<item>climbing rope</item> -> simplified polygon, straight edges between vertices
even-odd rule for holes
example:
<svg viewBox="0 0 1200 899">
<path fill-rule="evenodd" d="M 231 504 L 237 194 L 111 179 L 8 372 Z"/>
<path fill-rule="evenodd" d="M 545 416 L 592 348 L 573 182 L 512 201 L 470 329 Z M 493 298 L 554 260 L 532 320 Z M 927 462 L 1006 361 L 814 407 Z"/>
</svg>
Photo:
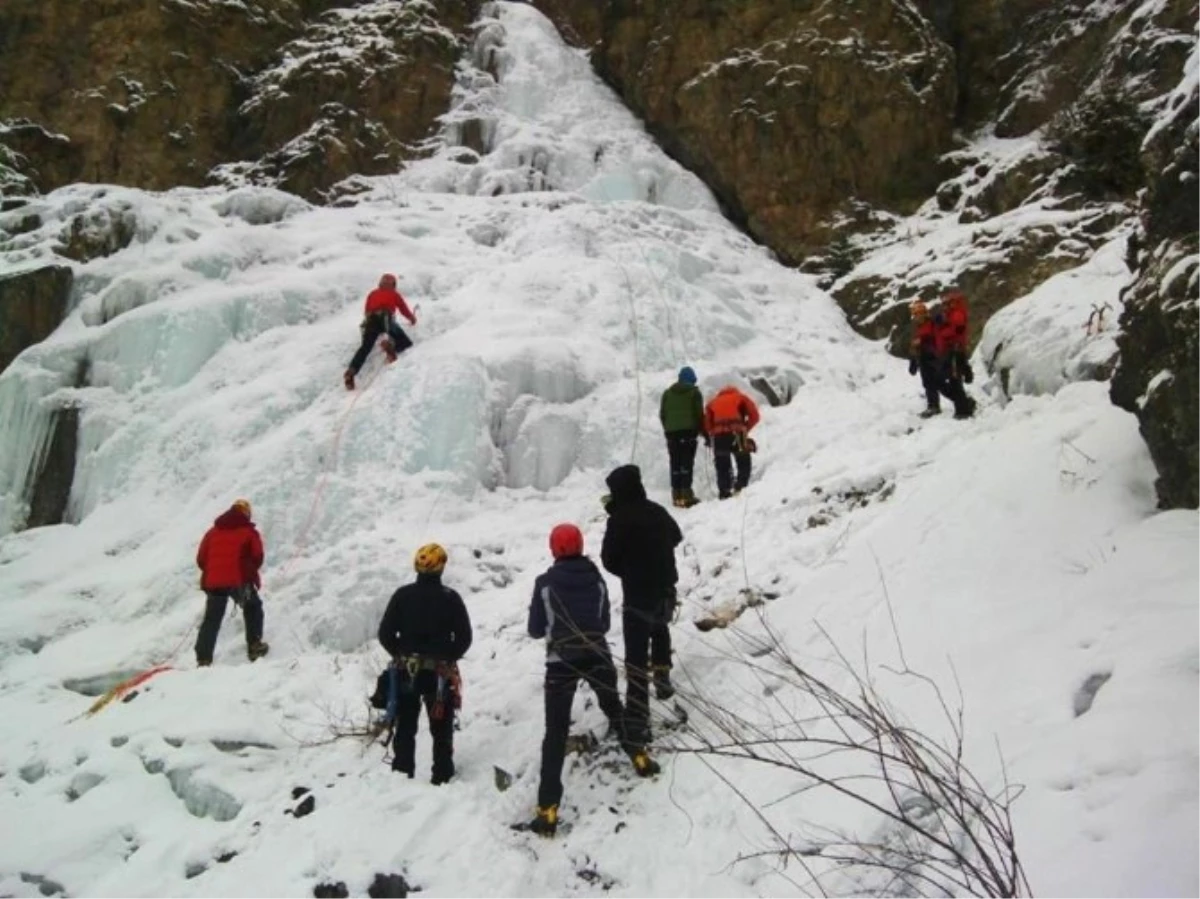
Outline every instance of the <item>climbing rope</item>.
<svg viewBox="0 0 1200 899">
<path fill-rule="evenodd" d="M 355 391 L 355 395 L 338 422 L 330 454 L 317 486 L 306 518 L 293 545 L 294 549 L 280 576 L 281 580 L 285 578 L 304 546 L 304 542 L 312 525 L 333 464 L 336 459 L 345 426 L 358 401 L 383 370 L 381 365 L 370 377 L 361 390 Z M 137 687 L 160 673 L 175 669 L 173 664 L 199 626 L 199 622 L 193 622 L 173 648 L 160 660 L 147 669 L 115 685 L 98 698 L 84 714 L 69 720 L 74 721 L 84 716 L 92 717 L 115 700 L 128 694 Z M 293 638 L 300 642 L 297 633 L 292 629 Z"/>
</svg>

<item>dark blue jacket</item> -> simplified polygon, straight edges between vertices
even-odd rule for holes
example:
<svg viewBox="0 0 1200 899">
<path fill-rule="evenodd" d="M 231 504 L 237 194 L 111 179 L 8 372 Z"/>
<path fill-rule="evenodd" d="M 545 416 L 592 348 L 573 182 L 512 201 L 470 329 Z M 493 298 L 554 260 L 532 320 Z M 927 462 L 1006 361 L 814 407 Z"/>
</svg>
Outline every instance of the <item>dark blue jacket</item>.
<svg viewBox="0 0 1200 899">
<path fill-rule="evenodd" d="M 604 636 L 610 628 L 610 606 L 606 584 L 598 568 L 586 556 L 573 556 L 559 559 L 536 580 L 529 609 L 528 630 L 530 637 L 547 639 L 548 662 L 576 658 L 608 649 Z"/>
</svg>

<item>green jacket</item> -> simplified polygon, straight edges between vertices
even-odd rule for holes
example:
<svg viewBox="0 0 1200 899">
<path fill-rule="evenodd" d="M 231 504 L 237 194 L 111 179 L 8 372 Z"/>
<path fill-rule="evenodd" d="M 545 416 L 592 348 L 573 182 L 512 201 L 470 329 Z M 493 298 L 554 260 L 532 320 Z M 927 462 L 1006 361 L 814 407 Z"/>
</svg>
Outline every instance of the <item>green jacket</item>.
<svg viewBox="0 0 1200 899">
<path fill-rule="evenodd" d="M 684 431 L 703 432 L 704 414 L 702 394 L 697 386 L 676 382 L 663 392 L 660 405 L 660 419 L 665 433 Z"/>
</svg>

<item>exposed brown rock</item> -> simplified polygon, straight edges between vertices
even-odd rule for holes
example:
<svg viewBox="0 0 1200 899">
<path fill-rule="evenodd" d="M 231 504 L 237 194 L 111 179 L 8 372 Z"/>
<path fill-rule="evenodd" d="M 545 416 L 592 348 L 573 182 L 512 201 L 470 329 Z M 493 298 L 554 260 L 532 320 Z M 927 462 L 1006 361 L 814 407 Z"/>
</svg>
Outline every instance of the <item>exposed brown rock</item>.
<svg viewBox="0 0 1200 899">
<path fill-rule="evenodd" d="M 47 265 L 13 275 L 0 278 L 0 371 L 4 370 L 24 349 L 44 339 L 57 328 L 66 314 L 73 280 L 72 269 L 62 265 Z"/>
<path fill-rule="evenodd" d="M 1136 251 L 1130 254 L 1139 265 L 1138 277 L 1123 295 L 1124 307 L 1118 344 L 1121 355 L 1110 392 L 1114 403 L 1135 414 L 1160 478 L 1155 482 L 1161 508 L 1196 508 L 1200 499 L 1198 484 L 1198 421 L 1200 417 L 1198 335 L 1200 331 L 1200 262 L 1197 258 L 1200 174 L 1196 91 L 1194 84 L 1190 93 L 1181 92 L 1172 99 L 1174 118 L 1148 140 L 1143 156 L 1148 181 L 1138 242 L 1149 250 L 1143 260 Z"/>
<path fill-rule="evenodd" d="M 156 189 L 207 183 L 215 166 L 243 163 L 232 174 L 248 181 L 277 183 L 318 201 L 330 185 L 350 175 L 382 172 L 413 156 L 447 106 L 459 38 L 478 11 L 478 0 L 446 0 L 419 7 L 379 3 L 362 5 L 323 0 L 227 3 L 210 0 L 139 2 L 132 0 L 8 0 L 0 6 L 0 137 L 0 174 L 11 189 L 26 185 L 44 191 L 81 180 Z M 321 14 L 340 6 L 342 15 L 323 19 Z"/>
<path fill-rule="evenodd" d="M 565 33 L 593 45 L 593 63 L 672 154 L 708 182 L 731 216 L 788 260 L 796 263 L 832 237 L 832 220 L 853 200 L 905 213 L 931 193 L 937 182 L 937 158 L 949 147 L 955 98 L 953 58 L 927 22 L 900 3 L 857 5 L 771 0 L 719 4 L 702 0 L 647 0 L 632 8 L 612 0 L 589 5 L 561 0 L 536 0 Z"/>
</svg>

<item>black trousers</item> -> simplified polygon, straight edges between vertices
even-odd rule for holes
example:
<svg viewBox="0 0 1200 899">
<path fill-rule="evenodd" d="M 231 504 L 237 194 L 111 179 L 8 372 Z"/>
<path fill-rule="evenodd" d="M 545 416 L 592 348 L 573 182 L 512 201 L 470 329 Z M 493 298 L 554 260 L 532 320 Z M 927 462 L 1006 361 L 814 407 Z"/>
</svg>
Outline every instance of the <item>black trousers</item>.
<svg viewBox="0 0 1200 899">
<path fill-rule="evenodd" d="M 617 675 L 611 655 L 606 647 L 591 654 L 547 663 L 544 688 L 545 712 L 545 733 L 543 738 L 538 803 L 542 807 L 559 804 L 563 789 L 561 777 L 570 725 L 571 710 L 578 682 L 582 679 L 592 688 L 602 711 L 619 734 L 623 734 L 623 711 L 617 688 Z M 622 745 L 628 750 L 628 745 L 622 737 Z"/>
<path fill-rule="evenodd" d="M 240 588 L 206 591 L 206 607 L 195 645 L 196 662 L 211 663 L 220 628 L 230 599 L 239 601 L 242 609 L 248 646 L 260 642 L 262 638 L 264 617 L 262 601 L 253 585 L 246 585 Z"/>
<path fill-rule="evenodd" d="M 952 402 L 956 413 L 969 413 L 972 404 L 967 396 L 960 373 L 962 370 L 961 363 L 954 353 L 948 353 L 942 359 L 930 354 L 923 354 L 919 360 L 919 368 L 922 385 L 925 391 L 928 409 L 940 409 L 940 396 L 944 396 Z"/>
<path fill-rule="evenodd" d="M 940 409 L 940 396 L 944 389 L 941 367 L 936 357 L 927 355 L 922 355 L 919 360 L 919 372 L 923 389 L 925 393 L 928 409 Z"/>
<path fill-rule="evenodd" d="M 967 396 L 963 380 L 963 374 L 969 366 L 957 352 L 949 352 L 942 361 L 943 394 L 951 400 L 954 406 L 955 413 L 961 415 L 969 415 L 973 412 L 974 404 Z"/>
<path fill-rule="evenodd" d="M 670 479 L 672 491 L 689 490 L 693 487 L 694 462 L 697 450 L 698 432 L 693 430 L 666 433 L 665 435 L 669 459 Z"/>
<path fill-rule="evenodd" d="M 411 775 L 415 773 L 415 744 L 421 709 L 423 704 L 428 718 L 429 731 L 432 741 L 432 779 L 436 784 L 449 780 L 455 773 L 453 758 L 454 705 L 447 686 L 439 684 L 439 677 L 434 670 L 420 670 L 413 679 L 404 671 L 400 671 L 393 742 L 393 769 Z M 439 702 L 439 686 L 442 694 Z"/>
<path fill-rule="evenodd" d="M 743 451 L 745 436 L 740 434 L 722 434 L 712 437 L 712 444 L 719 497 L 728 497 L 734 489 L 743 489 L 748 485 L 751 475 L 751 454 Z M 736 462 L 736 481 L 734 477 L 732 462 Z"/>
<path fill-rule="evenodd" d="M 389 316 L 378 314 L 374 314 L 367 317 L 362 330 L 363 334 L 361 346 L 351 360 L 349 367 L 353 374 L 357 375 L 375 344 L 379 336 L 386 333 L 392 341 L 398 354 L 412 346 L 412 342 L 396 322 L 394 316 Z"/>
<path fill-rule="evenodd" d="M 634 743 L 643 745 L 651 740 L 649 721 L 649 667 L 671 667 L 671 641 L 669 627 L 670 618 L 674 611 L 675 594 L 672 590 L 655 604 L 646 607 L 631 605 L 627 596 L 624 607 L 623 616 L 626 686 L 625 713 L 625 732 L 628 739 Z"/>
</svg>

